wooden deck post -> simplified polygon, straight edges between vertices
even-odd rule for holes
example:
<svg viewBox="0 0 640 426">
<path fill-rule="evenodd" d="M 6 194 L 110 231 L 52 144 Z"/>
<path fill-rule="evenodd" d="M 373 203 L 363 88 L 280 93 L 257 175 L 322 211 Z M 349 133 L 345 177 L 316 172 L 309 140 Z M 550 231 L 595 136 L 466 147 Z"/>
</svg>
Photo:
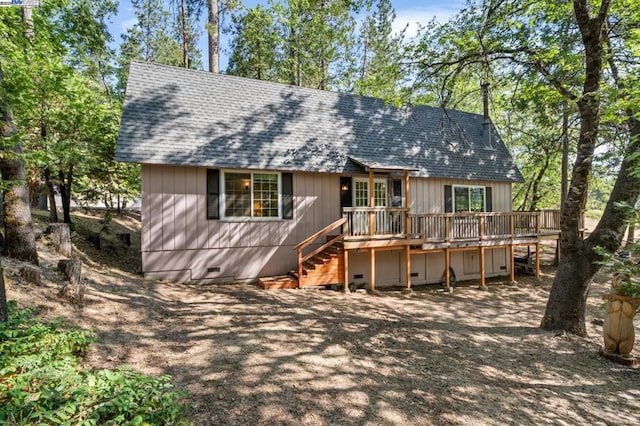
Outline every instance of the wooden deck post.
<svg viewBox="0 0 640 426">
<path fill-rule="evenodd" d="M 536 278 L 540 278 L 540 243 L 536 241 L 535 248 L 536 246 L 535 266 L 535 274 Z"/>
<path fill-rule="evenodd" d="M 405 231 L 407 235 L 411 235 L 412 233 L 410 216 L 409 216 L 410 194 L 409 177 L 409 173 L 406 169 L 404 172 L 405 200 L 404 206 L 407 210 L 406 217 L 406 224 Z"/>
<path fill-rule="evenodd" d="M 375 249 L 371 247 L 370 252 L 370 290 L 373 291 L 375 290 Z"/>
<path fill-rule="evenodd" d="M 298 288 L 302 288 L 303 272 L 303 267 L 302 262 L 303 264 L 302 257 L 302 250 L 298 248 L 297 253 L 297 257 L 298 277 Z"/>
<path fill-rule="evenodd" d="M 448 292 L 450 289 L 450 250 L 449 248 L 445 248 L 445 288 Z"/>
<path fill-rule="evenodd" d="M 369 216 L 369 235 L 375 235 L 375 213 L 373 209 L 375 207 L 374 186 L 374 174 L 372 170 L 369 170 L 369 209 L 370 207 Z"/>
<path fill-rule="evenodd" d="M 515 281 L 515 273 L 514 268 L 515 270 L 514 250 L 514 245 L 510 243 L 509 248 L 509 253 L 510 259 L 509 257 L 510 276 L 510 280 L 511 282 Z"/>
<path fill-rule="evenodd" d="M 510 234 L 510 238 L 512 241 L 515 237 L 515 217 L 512 213 L 509 217 Z"/>
<path fill-rule="evenodd" d="M 447 242 L 447 244 L 450 240 L 451 216 L 447 215 L 445 218 L 445 242 Z"/>
<path fill-rule="evenodd" d="M 480 288 L 482 289 L 486 289 L 485 274 L 485 247 L 481 246 L 479 248 L 480 276 Z"/>
<path fill-rule="evenodd" d="M 406 288 L 409 289 L 411 288 L 411 259 L 410 246 L 406 244 L 405 248 L 405 252 L 406 262 L 405 266 L 406 270 Z"/>
<path fill-rule="evenodd" d="M 350 293 L 349 286 L 349 257 L 348 250 L 344 249 L 342 249 L 344 262 L 343 266 L 344 270 L 344 293 Z"/>
</svg>

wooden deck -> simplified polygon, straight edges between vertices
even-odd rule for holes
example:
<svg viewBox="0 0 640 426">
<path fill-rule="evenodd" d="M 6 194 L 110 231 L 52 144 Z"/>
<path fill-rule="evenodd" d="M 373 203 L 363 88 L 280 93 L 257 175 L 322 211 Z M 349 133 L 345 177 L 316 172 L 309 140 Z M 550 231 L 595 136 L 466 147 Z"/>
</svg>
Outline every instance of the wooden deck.
<svg viewBox="0 0 640 426">
<path fill-rule="evenodd" d="M 449 273 L 452 252 L 477 250 L 479 254 L 480 286 L 485 287 L 485 250 L 502 247 L 509 250 L 510 279 L 514 281 L 514 249 L 519 246 L 535 246 L 535 251 L 539 253 L 541 241 L 560 239 L 560 210 L 548 210 L 529 212 L 454 213 L 436 214 L 410 214 L 407 208 L 345 208 L 343 217 L 296 245 L 298 261 L 297 269 L 288 275 L 261 279 L 259 283 L 264 289 L 287 288 L 298 288 L 343 283 L 349 275 L 349 252 L 355 250 L 367 251 L 370 258 L 370 290 L 375 289 L 375 268 L 377 252 L 389 250 L 405 250 L 405 265 L 406 287 L 411 288 L 411 254 L 441 252 L 445 253 L 445 283 L 448 288 L 450 281 Z M 540 273 L 539 258 L 535 255 L 534 272 L 537 277 Z"/>
<path fill-rule="evenodd" d="M 348 252 L 353 249 L 368 250 L 370 257 L 370 265 L 375 265 L 375 252 L 386 250 L 405 250 L 407 287 L 411 288 L 410 269 L 410 254 L 441 252 L 445 253 L 445 278 L 447 289 L 450 283 L 449 270 L 451 252 L 477 250 L 479 254 L 480 286 L 485 287 L 485 249 L 503 247 L 509 249 L 510 281 L 515 279 L 514 248 L 520 246 L 535 246 L 535 251 L 540 252 L 540 242 L 547 240 L 558 240 L 560 236 L 560 210 L 547 210 L 528 212 L 447 213 L 443 214 L 410 214 L 408 209 L 366 208 L 350 208 L 344 209 L 344 245 L 345 251 L 344 276 L 348 276 Z M 539 259 L 536 255 L 533 267 L 537 278 L 540 274 Z M 370 288 L 375 289 L 375 266 L 370 269 L 371 279 Z"/>
</svg>

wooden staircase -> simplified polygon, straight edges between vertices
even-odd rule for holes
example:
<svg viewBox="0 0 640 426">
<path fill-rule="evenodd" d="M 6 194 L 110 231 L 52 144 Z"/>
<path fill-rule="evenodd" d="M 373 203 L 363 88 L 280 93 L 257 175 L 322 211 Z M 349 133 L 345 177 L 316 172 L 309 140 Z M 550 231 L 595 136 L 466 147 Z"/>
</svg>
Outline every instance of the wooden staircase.
<svg viewBox="0 0 640 426">
<path fill-rule="evenodd" d="M 344 233 L 333 237 L 328 234 L 339 228 L 347 221 L 343 218 L 338 220 L 306 239 L 295 247 L 297 251 L 297 270 L 291 271 L 288 275 L 260 278 L 258 282 L 265 289 L 300 288 L 314 286 L 323 286 L 335 284 L 341 284 L 345 283 L 344 270 L 344 260 L 343 243 Z M 305 249 L 321 238 L 325 238 L 326 242 L 305 255 Z"/>
<path fill-rule="evenodd" d="M 299 271 L 291 271 L 290 275 L 296 282 L 300 282 L 300 287 L 319 286 L 344 283 L 344 260 L 342 242 L 336 242 L 319 252 L 302 263 L 302 275 L 303 279 L 299 280 Z"/>
</svg>

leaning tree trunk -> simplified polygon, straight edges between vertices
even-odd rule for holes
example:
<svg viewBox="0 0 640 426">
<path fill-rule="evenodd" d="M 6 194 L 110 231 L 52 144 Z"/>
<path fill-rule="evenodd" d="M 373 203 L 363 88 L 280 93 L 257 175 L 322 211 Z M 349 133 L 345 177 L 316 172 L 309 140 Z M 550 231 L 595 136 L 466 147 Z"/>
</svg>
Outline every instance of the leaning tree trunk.
<svg viewBox="0 0 640 426">
<path fill-rule="evenodd" d="M 603 37 L 606 17 L 608 13 L 609 1 L 603 0 L 598 15 L 594 18 L 590 18 L 588 0 L 574 0 L 574 14 L 581 34 L 585 52 L 585 77 L 582 96 L 578 97 L 577 101 L 580 117 L 580 133 L 570 186 L 562 208 L 561 221 L 560 257 L 562 261 L 554 280 L 541 324 L 543 328 L 550 330 L 562 330 L 582 336 L 586 335 L 585 314 L 587 297 L 592 276 L 598 270 L 590 263 L 595 256 L 589 243 L 580 239 L 580 224 L 581 210 L 587 195 L 587 185 L 592 166 L 592 159 L 596 146 L 599 123 L 600 100 L 598 95 L 603 67 Z M 612 193 L 609 204 L 614 198 Z M 624 165 L 619 172 L 624 172 Z"/>
<path fill-rule="evenodd" d="M 637 168 L 637 160 L 633 159 L 640 153 L 640 121 L 636 119 L 632 111 L 628 111 L 628 120 L 631 142 L 625 151 L 625 157 L 601 220 L 596 228 L 585 241 L 577 241 L 567 244 L 573 251 L 569 252 L 565 247 L 564 228 L 561 249 L 563 260 L 557 272 L 543 321 L 543 327 L 550 329 L 561 329 L 580 335 L 586 335 L 586 328 L 584 322 L 584 314 L 586 307 L 586 299 L 591 279 L 600 268 L 596 262 L 600 260 L 592 248 L 597 246 L 604 247 L 609 253 L 620 249 L 629 218 L 626 210 L 622 205 L 635 205 L 640 196 L 640 176 L 634 172 Z"/>
</svg>

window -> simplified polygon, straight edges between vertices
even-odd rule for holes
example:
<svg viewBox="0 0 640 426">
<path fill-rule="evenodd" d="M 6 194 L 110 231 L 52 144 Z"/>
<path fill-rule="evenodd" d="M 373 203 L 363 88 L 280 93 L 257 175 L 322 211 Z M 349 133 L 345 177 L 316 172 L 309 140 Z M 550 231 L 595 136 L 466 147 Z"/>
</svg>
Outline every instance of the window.
<svg viewBox="0 0 640 426">
<path fill-rule="evenodd" d="M 278 175 L 274 174 L 253 174 L 253 217 L 278 217 Z"/>
<path fill-rule="evenodd" d="M 369 179 L 354 179 L 354 203 L 355 207 L 369 207 Z M 377 179 L 374 182 L 373 192 L 374 200 L 374 207 L 386 207 L 388 202 L 388 187 L 387 180 Z"/>
<path fill-rule="evenodd" d="M 485 187 L 467 186 L 453 186 L 453 211 L 457 213 L 472 212 L 482 212 L 486 211 L 485 206 Z"/>
<path fill-rule="evenodd" d="M 387 189 L 387 181 L 374 181 L 374 204 L 377 208 L 379 206 L 386 207 L 387 203 L 387 198 L 388 194 Z"/>
<path fill-rule="evenodd" d="M 354 202 L 355 207 L 367 207 L 369 204 L 368 181 L 360 180 L 355 180 L 354 185 L 354 190 L 355 204 Z"/>
<path fill-rule="evenodd" d="M 224 172 L 223 185 L 222 191 L 223 197 L 223 209 L 225 218 L 236 217 L 280 218 L 280 174 L 276 173 Z"/>
<path fill-rule="evenodd" d="M 224 194 L 225 198 L 224 207 L 224 217 L 251 217 L 251 174 L 247 173 L 224 173 Z"/>
</svg>

